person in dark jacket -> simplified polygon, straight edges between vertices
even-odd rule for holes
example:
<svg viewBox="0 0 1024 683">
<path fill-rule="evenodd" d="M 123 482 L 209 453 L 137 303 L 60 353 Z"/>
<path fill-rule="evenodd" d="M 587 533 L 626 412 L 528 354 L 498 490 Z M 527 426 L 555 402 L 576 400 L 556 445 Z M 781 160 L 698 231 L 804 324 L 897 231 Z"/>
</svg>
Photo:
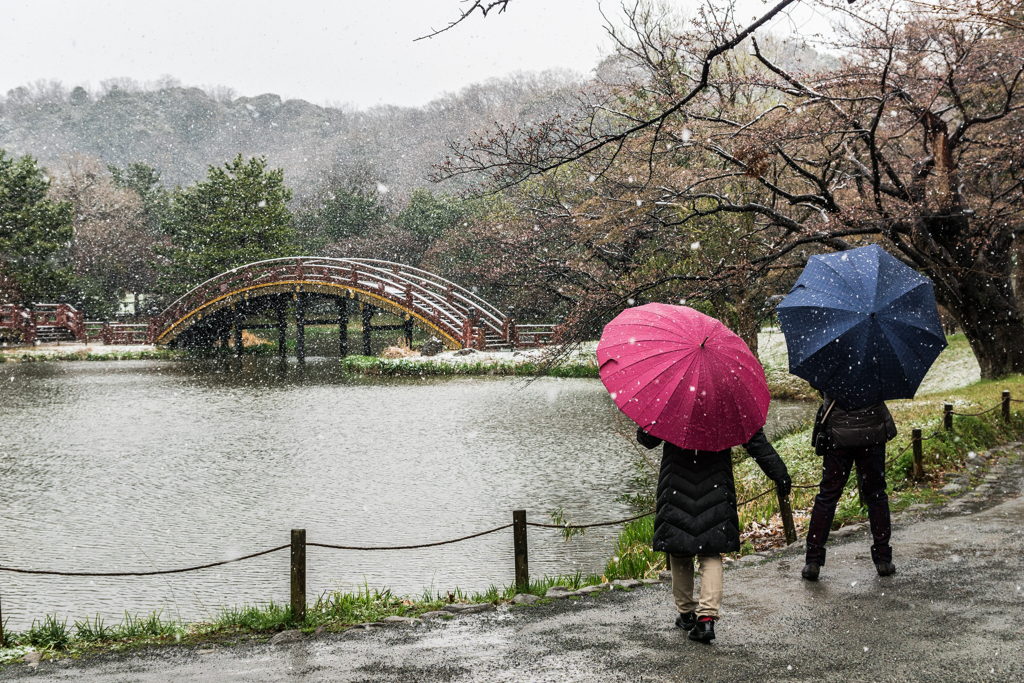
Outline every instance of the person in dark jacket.
<svg viewBox="0 0 1024 683">
<path fill-rule="evenodd" d="M 826 394 L 822 394 L 823 402 L 817 413 L 812 434 L 812 442 L 818 455 L 823 456 L 822 479 L 812 510 L 806 544 L 806 562 L 801 574 L 805 580 L 817 581 L 826 557 L 826 544 L 836 509 L 852 468 L 856 465 L 864 502 L 867 507 L 873 542 L 871 556 L 879 576 L 891 576 L 896 570 L 892 560 L 890 511 L 886 491 L 885 468 L 885 443 L 896 436 L 896 427 L 884 401 L 849 411 Z"/>
<path fill-rule="evenodd" d="M 740 531 L 731 454 L 731 448 L 716 452 L 687 450 L 665 441 L 658 483 L 653 549 L 671 555 L 672 586 L 677 611 L 676 626 L 689 630 L 689 639 L 708 642 L 715 638 L 714 627 L 722 601 L 723 566 L 721 554 L 740 550 Z M 774 481 L 781 495 L 788 496 L 792 483 L 786 465 L 760 430 L 743 446 L 769 478 Z M 637 432 L 638 442 L 649 449 L 661 444 L 662 440 L 647 433 L 641 427 Z M 702 580 L 699 601 L 693 595 L 693 569 L 696 556 Z"/>
</svg>

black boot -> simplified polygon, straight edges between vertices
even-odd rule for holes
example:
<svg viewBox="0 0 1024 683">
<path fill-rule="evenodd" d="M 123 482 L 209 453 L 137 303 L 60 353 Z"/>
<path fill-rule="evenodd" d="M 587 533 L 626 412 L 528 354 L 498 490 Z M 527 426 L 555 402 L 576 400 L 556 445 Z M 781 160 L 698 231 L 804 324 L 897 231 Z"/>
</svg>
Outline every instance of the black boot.
<svg viewBox="0 0 1024 683">
<path fill-rule="evenodd" d="M 875 564 L 879 577 L 885 577 L 893 575 L 896 573 L 896 566 L 890 561 L 882 561 Z"/>
<path fill-rule="evenodd" d="M 697 617 L 695 612 L 691 611 L 686 613 L 679 613 L 675 621 L 675 626 L 684 629 L 688 631 L 694 628 L 697 622 Z"/>
<path fill-rule="evenodd" d="M 714 623 L 714 619 L 706 617 L 697 620 L 697 623 L 688 635 L 689 639 L 706 643 L 710 643 L 710 641 L 715 639 Z"/>
<path fill-rule="evenodd" d="M 801 574 L 803 579 L 810 581 L 818 581 L 820 569 L 820 565 L 815 562 L 807 562 L 803 568 Z"/>
</svg>

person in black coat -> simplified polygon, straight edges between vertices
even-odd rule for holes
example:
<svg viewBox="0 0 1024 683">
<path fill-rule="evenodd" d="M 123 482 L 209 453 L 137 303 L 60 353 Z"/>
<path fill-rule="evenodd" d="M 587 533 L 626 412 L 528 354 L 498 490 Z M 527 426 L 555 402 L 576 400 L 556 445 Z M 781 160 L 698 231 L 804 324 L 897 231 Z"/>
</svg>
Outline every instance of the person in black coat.
<svg viewBox="0 0 1024 683">
<path fill-rule="evenodd" d="M 834 399 L 823 393 L 812 433 L 812 443 L 817 454 L 823 457 L 822 478 L 812 511 L 808 528 L 805 565 L 800 575 L 806 580 L 817 581 L 826 556 L 826 544 L 836 509 L 852 469 L 856 465 L 864 503 L 867 507 L 873 542 L 871 556 L 879 576 L 889 576 L 897 572 L 892 560 L 890 513 L 886 491 L 885 468 L 885 443 L 896 436 L 896 426 L 884 402 L 877 403 L 848 411 Z"/>
<path fill-rule="evenodd" d="M 673 593 L 678 613 L 676 625 L 689 631 L 690 639 L 706 642 L 715 639 L 714 626 L 721 605 L 723 576 L 722 553 L 739 551 L 741 541 L 731 454 L 731 448 L 716 452 L 684 449 L 665 441 L 658 483 L 653 549 L 671 555 Z M 786 465 L 760 429 L 743 447 L 778 488 L 780 495 L 789 496 L 791 481 Z M 640 444 L 650 449 L 663 442 L 639 428 L 636 436 Z M 699 603 L 693 593 L 693 564 L 696 556 L 702 578 Z"/>
</svg>

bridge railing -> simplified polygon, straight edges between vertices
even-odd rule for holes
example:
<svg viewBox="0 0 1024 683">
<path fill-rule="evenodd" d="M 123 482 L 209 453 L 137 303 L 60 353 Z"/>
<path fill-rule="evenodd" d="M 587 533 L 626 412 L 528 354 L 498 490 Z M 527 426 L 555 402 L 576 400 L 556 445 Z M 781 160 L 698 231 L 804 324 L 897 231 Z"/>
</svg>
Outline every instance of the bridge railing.
<svg viewBox="0 0 1024 683">
<path fill-rule="evenodd" d="M 556 325 L 546 324 L 520 324 L 515 326 L 515 331 L 517 336 L 516 345 L 522 347 L 532 347 L 549 345 L 553 341 Z"/>
<path fill-rule="evenodd" d="M 84 315 L 72 306 L 64 303 L 56 304 L 37 304 L 33 305 L 31 316 L 33 323 L 37 329 L 45 326 L 58 327 L 68 329 L 76 340 L 84 341 L 86 337 Z"/>
<path fill-rule="evenodd" d="M 0 309 L 0 332 L 7 333 L 3 336 L 12 336 L 17 333 L 25 344 L 33 344 L 36 339 L 36 330 L 30 310 L 16 304 L 1 304 Z"/>
<path fill-rule="evenodd" d="M 149 324 L 144 324 L 105 323 L 102 328 L 101 333 L 101 339 L 105 345 L 125 345 L 144 344 L 148 342 L 149 330 Z"/>
<path fill-rule="evenodd" d="M 69 330 L 76 341 L 86 341 L 86 328 L 83 314 L 69 304 L 36 304 L 30 309 L 14 304 L 0 305 L 0 330 L 8 330 L 19 333 L 24 343 L 33 344 L 39 338 L 39 327 L 57 327 Z"/>
</svg>

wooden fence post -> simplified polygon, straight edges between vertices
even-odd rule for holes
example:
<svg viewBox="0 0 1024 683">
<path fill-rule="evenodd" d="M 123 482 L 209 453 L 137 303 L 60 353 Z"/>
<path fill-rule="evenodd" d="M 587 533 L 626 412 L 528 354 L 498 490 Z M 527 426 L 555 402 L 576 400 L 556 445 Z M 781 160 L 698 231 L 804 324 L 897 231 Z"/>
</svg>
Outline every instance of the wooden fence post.
<svg viewBox="0 0 1024 683">
<path fill-rule="evenodd" d="M 513 519 L 514 550 L 515 562 L 515 584 L 518 591 L 527 593 L 529 586 L 526 514 L 525 510 L 513 510 Z"/>
<path fill-rule="evenodd" d="M 919 481 L 924 478 L 922 437 L 922 430 L 916 427 L 912 432 L 913 466 L 913 475 L 914 479 Z"/>
<path fill-rule="evenodd" d="M 1010 418 L 1010 406 L 1011 396 L 1009 390 L 1003 390 L 1002 395 L 1002 414 L 1004 422 L 1009 422 Z"/>
<path fill-rule="evenodd" d="M 306 607 L 306 529 L 292 529 L 291 534 L 291 607 L 293 620 L 298 623 L 304 622 Z"/>
<path fill-rule="evenodd" d="M 4 648 L 4 640 L 3 623 L 4 625 L 2 614 L 2 602 L 0 602 L 0 648 Z"/>
<path fill-rule="evenodd" d="M 944 427 L 946 431 L 953 431 L 953 404 L 949 403 L 944 403 L 944 414 L 943 418 L 944 422 Z"/>
<path fill-rule="evenodd" d="M 788 496 L 784 496 L 779 492 L 777 492 L 780 511 L 780 516 L 782 520 L 785 536 L 787 544 L 795 543 L 797 539 L 797 535 L 790 501 Z"/>
</svg>

